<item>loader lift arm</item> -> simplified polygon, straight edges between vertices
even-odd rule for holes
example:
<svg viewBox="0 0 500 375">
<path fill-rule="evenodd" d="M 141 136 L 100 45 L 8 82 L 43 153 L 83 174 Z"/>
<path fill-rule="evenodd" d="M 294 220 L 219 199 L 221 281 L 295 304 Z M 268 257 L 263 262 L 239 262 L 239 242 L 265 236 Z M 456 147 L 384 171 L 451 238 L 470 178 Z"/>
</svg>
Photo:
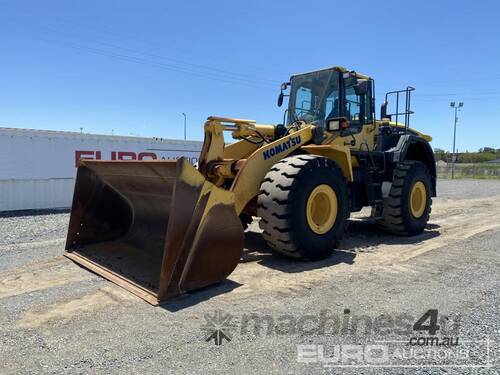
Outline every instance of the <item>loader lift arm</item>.
<svg viewBox="0 0 500 375">
<path fill-rule="evenodd" d="M 252 120 L 247 120 L 217 117 L 209 117 L 205 125 L 205 139 L 200 158 L 199 171 L 208 179 L 219 187 L 227 180 L 233 180 L 229 190 L 235 194 L 235 208 L 238 215 L 242 212 L 246 205 L 258 194 L 262 180 L 274 164 L 311 141 L 313 137 L 313 130 L 314 126 L 310 125 L 290 130 L 287 135 L 275 140 L 275 126 L 259 124 Z M 232 131 L 232 137 L 241 140 L 228 146 L 225 146 L 223 131 Z M 255 143 L 249 142 L 248 137 L 253 138 Z M 230 151 L 232 158 L 225 158 Z"/>
</svg>

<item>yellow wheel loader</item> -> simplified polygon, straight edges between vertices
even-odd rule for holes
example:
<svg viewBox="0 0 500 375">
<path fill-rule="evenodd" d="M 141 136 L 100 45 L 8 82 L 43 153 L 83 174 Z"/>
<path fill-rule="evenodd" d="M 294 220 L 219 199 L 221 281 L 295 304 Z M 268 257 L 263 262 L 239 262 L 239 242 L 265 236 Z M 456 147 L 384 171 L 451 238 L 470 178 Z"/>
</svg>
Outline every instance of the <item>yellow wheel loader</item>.
<svg viewBox="0 0 500 375">
<path fill-rule="evenodd" d="M 205 137 L 197 168 L 182 158 L 176 161 L 97 161 L 81 160 L 78 169 L 66 246 L 66 256 L 81 265 L 127 289 L 154 305 L 177 295 L 222 281 L 233 271 L 240 259 L 244 246 L 244 229 L 253 217 L 259 217 L 264 238 L 272 249 L 289 257 L 308 260 L 317 260 L 330 256 L 344 232 L 349 214 L 371 205 L 373 219 L 385 230 L 401 235 L 413 235 L 422 232 L 429 218 L 432 197 L 436 196 L 436 174 L 434 156 L 429 143 L 431 138 L 409 127 L 411 87 L 386 94 L 379 121 L 375 119 L 374 80 L 368 76 L 339 67 L 294 75 L 281 86 L 278 105 L 282 105 L 285 96 L 289 98 L 282 125 L 257 124 L 254 120 L 209 117 L 204 126 Z M 229 144 L 224 141 L 224 133 L 230 133 L 236 141 Z M 389 111 L 389 98 L 393 112 Z"/>
</svg>

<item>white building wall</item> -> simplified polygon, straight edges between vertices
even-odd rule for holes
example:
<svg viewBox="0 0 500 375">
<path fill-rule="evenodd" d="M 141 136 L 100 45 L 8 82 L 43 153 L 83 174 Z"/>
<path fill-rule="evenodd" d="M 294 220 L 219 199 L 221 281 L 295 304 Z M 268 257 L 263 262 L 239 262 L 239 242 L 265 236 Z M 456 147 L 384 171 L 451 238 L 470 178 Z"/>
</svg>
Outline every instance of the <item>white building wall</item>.
<svg viewBox="0 0 500 375">
<path fill-rule="evenodd" d="M 74 178 L 54 178 L 52 179 L 10 180 L 0 180 L 0 211 L 24 210 L 33 209 L 42 209 L 69 208 L 71 204 L 75 180 Z"/>
<path fill-rule="evenodd" d="M 69 208 L 71 204 L 76 173 L 76 162 L 79 157 L 104 160 L 119 159 L 138 159 L 136 158 L 174 160 L 182 156 L 187 157 L 192 163 L 196 162 L 202 145 L 200 141 L 186 141 L 133 137 L 97 135 L 68 132 L 46 131 L 23 129 L 0 128 L 0 211 L 35 209 Z"/>
</svg>

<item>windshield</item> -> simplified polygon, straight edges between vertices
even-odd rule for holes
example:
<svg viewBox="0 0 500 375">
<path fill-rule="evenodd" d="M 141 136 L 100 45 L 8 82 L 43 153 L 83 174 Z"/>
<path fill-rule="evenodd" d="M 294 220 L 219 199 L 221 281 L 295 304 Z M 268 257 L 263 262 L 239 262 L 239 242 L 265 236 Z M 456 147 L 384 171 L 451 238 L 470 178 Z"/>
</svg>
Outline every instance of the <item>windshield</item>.
<svg viewBox="0 0 500 375">
<path fill-rule="evenodd" d="M 308 123 L 313 123 L 318 126 L 324 126 L 325 118 L 339 117 L 339 72 L 335 70 L 330 69 L 299 75 L 292 77 L 292 85 L 288 113 L 288 123 L 295 121 L 304 121 Z"/>
</svg>

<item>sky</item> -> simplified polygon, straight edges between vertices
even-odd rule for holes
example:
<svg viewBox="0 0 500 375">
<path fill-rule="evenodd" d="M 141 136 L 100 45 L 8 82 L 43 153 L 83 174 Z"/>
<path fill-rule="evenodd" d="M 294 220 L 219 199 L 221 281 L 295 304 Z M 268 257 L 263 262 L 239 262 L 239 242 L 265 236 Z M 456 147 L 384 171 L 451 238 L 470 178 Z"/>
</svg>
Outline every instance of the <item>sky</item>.
<svg viewBox="0 0 500 375">
<path fill-rule="evenodd" d="M 187 139 L 203 140 L 203 121 L 210 115 L 254 119 L 261 123 L 281 124 L 284 109 L 276 106 L 280 83 L 288 80 L 291 74 L 333 66 L 341 66 L 372 76 L 376 81 L 377 115 L 385 92 L 411 86 L 416 88 L 412 100 L 411 126 L 433 137 L 432 147 L 452 150 L 454 112 L 449 105 L 450 101 L 464 101 L 457 128 L 457 146 L 459 151 L 473 151 L 485 146 L 500 148 L 500 3 L 496 1 L 306 1 L 218 1 L 166 1 L 92 0 L 54 1 L 0 0 L 0 126 L 85 132 L 104 134 L 152 136 L 183 139 L 183 113 L 187 113 Z"/>
</svg>

